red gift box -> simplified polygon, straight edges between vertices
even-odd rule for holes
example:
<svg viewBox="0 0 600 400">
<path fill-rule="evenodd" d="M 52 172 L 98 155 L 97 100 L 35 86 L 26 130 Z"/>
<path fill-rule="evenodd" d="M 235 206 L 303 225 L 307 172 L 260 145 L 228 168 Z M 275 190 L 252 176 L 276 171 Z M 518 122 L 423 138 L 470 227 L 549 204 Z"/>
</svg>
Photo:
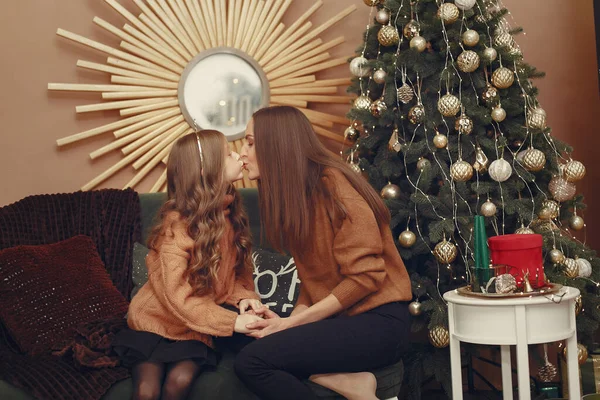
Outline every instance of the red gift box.
<svg viewBox="0 0 600 400">
<path fill-rule="evenodd" d="M 522 285 L 524 274 L 529 272 L 528 280 L 533 288 L 544 287 L 545 281 L 542 251 L 543 240 L 542 236 L 538 234 L 509 234 L 505 235 L 495 236 L 488 239 L 488 244 L 490 251 L 490 256 L 492 264 L 502 264 L 515 267 L 517 269 L 512 269 L 512 273 L 515 277 L 518 285 Z"/>
</svg>

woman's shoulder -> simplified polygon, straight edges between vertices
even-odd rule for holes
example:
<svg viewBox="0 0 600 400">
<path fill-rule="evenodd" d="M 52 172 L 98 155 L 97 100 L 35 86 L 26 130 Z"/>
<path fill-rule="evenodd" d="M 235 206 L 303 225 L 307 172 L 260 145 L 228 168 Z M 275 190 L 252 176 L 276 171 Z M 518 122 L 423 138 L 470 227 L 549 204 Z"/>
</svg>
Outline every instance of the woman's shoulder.
<svg viewBox="0 0 600 400">
<path fill-rule="evenodd" d="M 347 197 L 351 197 L 360 196 L 357 191 L 353 186 L 346 176 L 340 169 L 333 167 L 325 167 L 321 175 L 322 180 L 329 188 L 334 189 L 341 198 Z"/>
</svg>

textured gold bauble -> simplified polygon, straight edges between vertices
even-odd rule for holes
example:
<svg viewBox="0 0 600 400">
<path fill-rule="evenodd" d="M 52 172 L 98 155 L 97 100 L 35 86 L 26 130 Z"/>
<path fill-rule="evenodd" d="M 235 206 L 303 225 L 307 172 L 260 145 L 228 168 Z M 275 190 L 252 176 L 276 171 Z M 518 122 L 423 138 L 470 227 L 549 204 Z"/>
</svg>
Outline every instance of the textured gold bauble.
<svg viewBox="0 0 600 400">
<path fill-rule="evenodd" d="M 362 95 L 355 99 L 354 103 L 354 108 L 361 110 L 369 110 L 372 103 L 371 99 L 367 96 L 366 95 Z"/>
<path fill-rule="evenodd" d="M 544 167 L 546 162 L 546 158 L 544 153 L 537 149 L 533 148 L 529 148 L 525 153 L 522 160 L 523 165 L 525 169 L 532 172 L 536 172 L 541 171 Z"/>
<path fill-rule="evenodd" d="M 575 309 L 576 315 L 579 315 L 583 308 L 583 304 L 581 295 L 580 295 L 576 297 L 575 302 Z"/>
<path fill-rule="evenodd" d="M 482 204 L 480 208 L 480 211 L 482 215 L 487 217 L 491 217 L 495 215 L 497 211 L 497 208 L 495 204 L 489 200 L 488 200 Z"/>
<path fill-rule="evenodd" d="M 352 126 L 351 126 L 347 128 L 346 129 L 344 133 L 344 137 L 348 140 L 352 142 L 356 142 L 360 135 L 360 133 L 357 129 Z"/>
<path fill-rule="evenodd" d="M 514 41 L 514 40 L 511 34 L 507 32 L 502 32 L 495 37 L 494 41 L 494 45 L 497 47 L 509 47 L 513 45 Z"/>
<path fill-rule="evenodd" d="M 471 134 L 473 130 L 474 126 L 473 120 L 465 114 L 462 114 L 456 119 L 455 126 L 456 131 L 462 134 L 467 135 Z"/>
<path fill-rule="evenodd" d="M 418 162 L 417 163 L 417 167 L 420 171 L 421 170 L 431 167 L 431 162 L 426 158 L 420 158 Z"/>
<path fill-rule="evenodd" d="M 480 146 L 476 147 L 475 157 L 475 161 L 473 164 L 473 168 L 480 174 L 484 173 L 487 169 L 489 163 L 489 159 L 488 158 L 483 151 Z"/>
<path fill-rule="evenodd" d="M 390 18 L 390 14 L 388 10 L 384 8 L 382 8 L 377 12 L 376 17 L 376 21 L 382 25 L 384 25 L 388 24 Z"/>
<path fill-rule="evenodd" d="M 559 203 L 553 200 L 544 200 L 541 205 L 542 209 L 548 209 L 550 212 L 551 218 L 553 219 L 558 217 L 560 212 L 560 207 Z"/>
<path fill-rule="evenodd" d="M 576 261 L 579 267 L 579 277 L 581 277 L 586 278 L 591 276 L 592 272 L 592 268 L 591 264 L 587 259 L 581 258 L 577 258 Z"/>
<path fill-rule="evenodd" d="M 461 104 L 459 98 L 447 92 L 447 94 L 441 97 L 438 102 L 438 109 L 441 114 L 446 117 L 451 117 L 456 115 L 460 110 Z M 443 4 L 448 4 L 447 2 Z"/>
<path fill-rule="evenodd" d="M 349 67 L 352 74 L 357 77 L 364 77 L 370 74 L 371 69 L 368 65 L 368 61 L 365 57 L 359 56 L 352 59 Z"/>
<path fill-rule="evenodd" d="M 380 68 L 373 73 L 373 80 L 378 84 L 384 84 L 387 76 L 387 72 L 384 70 Z"/>
<path fill-rule="evenodd" d="M 466 50 L 459 55 L 457 59 L 457 63 L 459 70 L 463 72 L 468 73 L 476 71 L 480 63 L 480 59 L 478 54 L 474 51 L 470 50 Z"/>
<path fill-rule="evenodd" d="M 579 161 L 571 160 L 567 162 L 564 168 L 564 176 L 567 181 L 571 182 L 575 182 L 583 179 L 586 173 L 586 169 L 583 163 Z"/>
<path fill-rule="evenodd" d="M 538 370 L 538 377 L 539 375 L 541 381 L 544 382 L 550 382 L 557 376 L 558 372 L 557 367 L 548 361 L 546 356 L 546 361 L 544 365 L 541 366 Z"/>
<path fill-rule="evenodd" d="M 417 35 L 410 40 L 410 48 L 414 49 L 419 52 L 423 52 L 427 47 L 427 42 L 425 38 L 419 35 Z"/>
<path fill-rule="evenodd" d="M 588 352 L 586 347 L 583 344 L 579 343 L 577 345 L 577 358 L 579 365 L 583 365 L 587 360 L 588 356 Z M 563 355 L 566 360 L 567 356 L 567 347 L 565 346 L 563 351 Z"/>
<path fill-rule="evenodd" d="M 438 261 L 443 264 L 449 264 L 453 262 L 456 258 L 457 254 L 457 250 L 456 246 L 452 243 L 445 239 L 436 245 L 434 249 L 434 255 Z"/>
<path fill-rule="evenodd" d="M 442 3 L 438 10 L 438 17 L 446 24 L 451 24 L 457 21 L 460 15 L 460 12 L 456 5 L 452 3 Z"/>
<path fill-rule="evenodd" d="M 579 266 L 577 262 L 572 258 L 566 258 L 563 262 L 563 266 L 565 275 L 568 278 L 575 278 L 579 276 Z"/>
<path fill-rule="evenodd" d="M 506 116 L 506 112 L 499 104 L 492 109 L 491 116 L 494 121 L 499 123 L 505 120 Z"/>
<path fill-rule="evenodd" d="M 378 118 L 387 110 L 387 106 L 383 98 L 380 98 L 372 103 L 370 107 L 371 114 L 375 117 Z"/>
<path fill-rule="evenodd" d="M 398 88 L 397 93 L 398 99 L 404 104 L 406 104 L 410 102 L 414 97 L 414 92 L 412 88 L 406 83 L 405 83 L 400 87 Z"/>
<path fill-rule="evenodd" d="M 534 129 L 542 130 L 546 128 L 546 112 L 542 109 L 538 107 L 532 109 L 528 112 L 527 119 L 527 127 Z"/>
<path fill-rule="evenodd" d="M 381 45 L 387 47 L 396 45 L 399 41 L 399 35 L 397 30 L 394 26 L 388 25 L 384 25 L 386 26 L 382 26 L 378 33 L 378 40 Z"/>
<path fill-rule="evenodd" d="M 561 264 L 565 261 L 565 257 L 562 251 L 558 249 L 554 248 L 549 252 L 550 260 L 555 264 Z"/>
<path fill-rule="evenodd" d="M 497 159 L 490 164 L 489 170 L 489 174 L 492 179 L 498 182 L 503 182 L 507 180 L 512 174 L 512 168 L 509 162 L 503 159 Z"/>
<path fill-rule="evenodd" d="M 384 0 L 363 0 L 364 4 L 368 6 L 373 7 L 383 3 Z"/>
<path fill-rule="evenodd" d="M 419 316 L 422 312 L 422 307 L 420 302 L 419 301 L 416 301 L 409 303 L 408 308 L 410 315 L 415 316 Z"/>
<path fill-rule="evenodd" d="M 385 199 L 398 199 L 400 196 L 400 189 L 397 185 L 390 183 L 389 183 L 383 187 L 380 193 L 381 197 Z"/>
<path fill-rule="evenodd" d="M 413 246 L 416 242 L 416 236 L 413 232 L 408 229 L 404 230 L 399 236 L 398 240 L 401 246 L 405 248 L 409 248 Z"/>
<path fill-rule="evenodd" d="M 445 327 L 441 326 L 434 326 L 429 332 L 428 337 L 429 335 L 429 340 L 432 345 L 437 348 L 444 348 L 448 346 L 450 340 L 448 331 Z M 449 3 L 444 3 L 447 4 Z"/>
<path fill-rule="evenodd" d="M 496 69 L 492 75 L 492 84 L 496 87 L 500 89 L 505 89 L 510 87 L 514 82 L 514 75 L 513 71 L 505 67 L 501 67 Z"/>
<path fill-rule="evenodd" d="M 570 200 L 575 196 L 576 192 L 576 186 L 574 183 L 570 182 L 563 178 L 558 176 L 554 176 L 549 183 L 548 188 L 554 199 L 560 202 L 564 202 Z"/>
<path fill-rule="evenodd" d="M 493 86 L 488 84 L 482 93 L 482 98 L 486 105 L 491 106 L 497 104 L 499 100 L 499 96 L 497 88 Z"/>
<path fill-rule="evenodd" d="M 584 228 L 584 220 L 581 216 L 575 215 L 573 215 L 569 220 L 569 226 L 574 230 L 578 231 Z"/>
<path fill-rule="evenodd" d="M 515 233 L 516 234 L 534 234 L 535 232 L 531 229 L 528 227 L 523 226 L 525 225 L 521 225 L 521 227 L 516 230 Z"/>
<path fill-rule="evenodd" d="M 459 160 L 451 165 L 450 174 L 453 180 L 460 182 L 464 182 L 469 180 L 473 175 L 473 168 L 467 161 Z"/>
<path fill-rule="evenodd" d="M 483 52 L 483 56 L 486 61 L 490 62 L 496 60 L 496 59 L 498 55 L 497 51 L 492 47 L 487 47 Z"/>
<path fill-rule="evenodd" d="M 470 29 L 463 33 L 462 38 L 463 43 L 467 46 L 472 47 L 478 44 L 480 39 L 479 33 L 476 30 Z"/>
<path fill-rule="evenodd" d="M 447 144 L 448 144 L 448 140 L 447 136 L 444 135 L 438 132 L 437 132 L 433 139 L 433 143 L 436 148 L 441 149 L 446 148 Z"/>
<path fill-rule="evenodd" d="M 404 27 L 403 30 L 403 34 L 405 38 L 410 39 L 414 38 L 415 36 L 419 35 L 420 26 L 418 22 L 414 20 L 410 20 Z"/>
<path fill-rule="evenodd" d="M 423 105 L 421 104 L 417 104 L 410 109 L 408 115 L 409 121 L 413 124 L 419 124 L 425 121 L 425 109 Z"/>
</svg>

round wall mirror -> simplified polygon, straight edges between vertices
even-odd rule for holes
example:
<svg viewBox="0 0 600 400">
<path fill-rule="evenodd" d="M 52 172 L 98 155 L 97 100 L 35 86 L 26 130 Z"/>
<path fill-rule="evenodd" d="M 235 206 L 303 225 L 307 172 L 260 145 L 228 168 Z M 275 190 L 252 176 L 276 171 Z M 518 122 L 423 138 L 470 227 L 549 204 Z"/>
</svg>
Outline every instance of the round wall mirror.
<svg viewBox="0 0 600 400">
<path fill-rule="evenodd" d="M 262 69 L 254 60 L 241 51 L 231 48 L 220 47 L 202 52 L 187 65 L 180 80 L 178 94 L 180 106 L 184 116 L 189 125 L 198 129 L 214 129 L 223 132 L 230 142 L 243 137 L 246 125 L 255 111 L 269 104 L 269 86 L 268 81 Z"/>
</svg>

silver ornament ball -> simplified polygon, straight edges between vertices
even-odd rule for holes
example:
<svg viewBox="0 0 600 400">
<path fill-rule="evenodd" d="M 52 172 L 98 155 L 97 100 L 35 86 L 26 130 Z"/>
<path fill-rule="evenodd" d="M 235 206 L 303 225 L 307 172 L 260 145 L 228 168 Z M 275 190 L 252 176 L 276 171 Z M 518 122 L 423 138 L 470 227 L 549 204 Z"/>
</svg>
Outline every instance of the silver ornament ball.
<svg viewBox="0 0 600 400">
<path fill-rule="evenodd" d="M 383 25 L 385 25 L 389 22 L 390 16 L 390 14 L 388 10 L 384 8 L 382 8 L 377 12 L 376 17 L 375 16 L 377 22 Z"/>
<path fill-rule="evenodd" d="M 370 74 L 370 69 L 367 65 L 368 61 L 365 57 L 359 56 L 351 60 L 350 65 L 350 70 L 353 75 L 357 77 L 364 77 Z"/>
</svg>

